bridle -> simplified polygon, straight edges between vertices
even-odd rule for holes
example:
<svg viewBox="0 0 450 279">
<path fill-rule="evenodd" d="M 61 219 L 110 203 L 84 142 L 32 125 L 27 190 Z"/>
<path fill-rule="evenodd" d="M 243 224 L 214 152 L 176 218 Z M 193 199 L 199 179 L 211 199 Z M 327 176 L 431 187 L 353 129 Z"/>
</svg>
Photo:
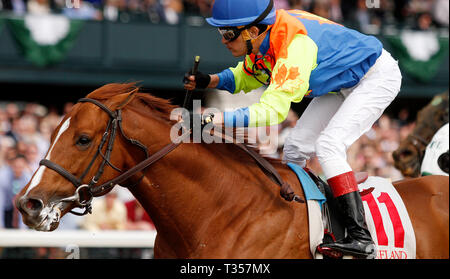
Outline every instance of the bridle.
<svg viewBox="0 0 450 279">
<path fill-rule="evenodd" d="M 109 120 L 105 131 L 95 154 L 87 167 L 81 175 L 77 177 L 59 165 L 49 160 L 45 159 L 41 160 L 40 164 L 53 170 L 69 181 L 75 186 L 76 190 L 73 196 L 61 200 L 61 202 L 75 202 L 77 207 L 86 209 L 82 214 L 73 210 L 69 212 L 76 215 L 84 215 L 92 212 L 92 200 L 94 196 L 98 196 L 107 192 L 116 185 L 126 180 L 138 172 L 141 171 L 166 155 L 178 146 L 185 137 L 189 136 L 190 133 L 184 133 L 177 143 L 170 143 L 154 154 L 149 157 L 147 149 L 143 144 L 136 140 L 127 137 L 124 132 L 122 126 L 122 108 L 112 111 L 104 105 L 96 100 L 87 98 L 82 98 L 77 102 L 86 103 L 91 103 L 97 106 L 109 115 Z M 113 147 L 118 130 L 127 141 L 143 150 L 146 156 L 146 159 L 129 170 L 124 172 L 112 164 L 110 160 Z M 104 171 L 106 164 L 122 174 L 100 185 L 97 185 Z M 90 180 L 87 184 L 83 184 L 83 180 L 92 167 L 99 154 L 103 159 L 97 172 Z M 103 154 L 102 150 L 107 141 L 106 152 Z M 145 176 L 142 175 L 141 179 Z"/>
<path fill-rule="evenodd" d="M 75 202 L 77 207 L 86 209 L 81 213 L 71 210 L 70 213 L 77 215 L 85 215 L 92 212 L 92 201 L 94 196 L 99 196 L 105 194 L 115 186 L 125 181 L 137 173 L 145 169 L 165 156 L 176 148 L 191 134 L 191 130 L 185 129 L 182 135 L 172 142 L 168 144 L 149 157 L 147 149 L 143 144 L 136 140 L 127 137 L 124 132 L 122 126 L 122 108 L 133 98 L 134 94 L 131 94 L 125 105 L 114 111 L 111 110 L 101 103 L 96 100 L 88 98 L 82 98 L 77 102 L 86 103 L 92 103 L 107 113 L 110 118 L 96 153 L 83 173 L 77 177 L 59 165 L 47 159 L 40 160 L 40 165 L 48 167 L 62 176 L 73 184 L 76 190 L 73 196 L 60 200 L 60 202 Z M 111 154 L 118 129 L 125 139 L 132 144 L 144 150 L 146 158 L 135 166 L 124 172 L 115 166 L 110 162 Z M 241 144 L 236 144 L 253 158 L 268 177 L 281 187 L 280 195 L 287 201 L 305 202 L 302 198 L 296 195 L 288 183 L 285 183 L 274 167 L 256 152 Z M 100 185 L 97 185 L 104 171 L 106 164 L 122 174 Z M 98 170 L 88 184 L 83 184 L 83 180 L 92 167 L 94 162 L 100 154 L 103 160 Z M 101 153 L 106 142 L 108 142 L 105 154 Z M 144 176 L 144 173 L 136 184 L 137 185 Z"/>
</svg>

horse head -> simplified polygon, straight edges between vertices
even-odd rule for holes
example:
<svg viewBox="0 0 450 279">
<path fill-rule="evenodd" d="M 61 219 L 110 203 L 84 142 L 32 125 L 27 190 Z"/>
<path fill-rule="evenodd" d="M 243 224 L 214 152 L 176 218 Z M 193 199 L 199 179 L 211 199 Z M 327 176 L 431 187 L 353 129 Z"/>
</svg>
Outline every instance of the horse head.
<svg viewBox="0 0 450 279">
<path fill-rule="evenodd" d="M 401 171 L 403 175 L 411 177 L 419 177 L 421 164 L 425 151 L 426 147 L 431 140 L 436 131 L 445 124 L 449 122 L 449 94 L 447 92 L 434 97 L 430 103 L 419 111 L 417 117 L 416 126 L 411 134 L 401 142 L 397 150 L 393 152 L 395 167 Z"/>
<path fill-rule="evenodd" d="M 82 215 L 90 211 L 91 198 L 105 194 L 111 190 L 113 186 L 93 191 L 95 185 L 100 185 L 118 175 L 126 166 L 125 153 L 120 142 L 126 140 L 122 137 L 114 135 L 123 129 L 119 124 L 121 115 L 118 111 L 129 103 L 138 89 L 132 84 L 109 84 L 98 89 L 87 96 L 90 100 L 84 99 L 80 100 L 64 118 L 52 134 L 50 148 L 30 181 L 17 196 L 15 202 L 16 206 L 22 214 L 23 222 L 30 227 L 42 231 L 51 231 L 56 229 L 62 216 L 69 212 Z M 73 212 L 73 208 L 85 208 L 85 213 Z M 112 146 L 116 142 L 114 150 Z"/>
</svg>

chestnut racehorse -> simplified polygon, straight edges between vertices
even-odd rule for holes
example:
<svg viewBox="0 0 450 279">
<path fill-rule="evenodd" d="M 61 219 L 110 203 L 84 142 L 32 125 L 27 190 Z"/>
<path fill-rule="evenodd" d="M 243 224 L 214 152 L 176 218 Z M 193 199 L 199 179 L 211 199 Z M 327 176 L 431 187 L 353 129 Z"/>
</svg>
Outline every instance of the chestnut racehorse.
<svg viewBox="0 0 450 279">
<path fill-rule="evenodd" d="M 446 92 L 434 97 L 431 102 L 419 111 L 417 117 L 416 126 L 410 135 L 405 139 L 401 141 L 399 147 L 393 152 L 393 156 L 396 168 L 400 170 L 404 176 L 411 177 L 418 177 L 420 174 L 420 170 L 426 147 L 431 140 L 434 134 L 445 124 L 449 122 L 449 93 Z"/>
<path fill-rule="evenodd" d="M 307 210 L 306 203 L 288 202 L 280 198 L 278 186 L 262 172 L 253 159 L 234 144 L 217 143 L 207 144 L 180 143 L 178 147 L 147 168 L 119 184 L 127 187 L 142 205 L 155 223 L 157 234 L 154 246 L 154 258 L 310 258 Z M 51 231 L 56 229 L 62 216 L 77 206 L 85 206 L 89 200 L 85 184 L 100 185 L 120 175 L 123 171 L 134 167 L 147 157 L 144 149 L 148 150 L 149 155 L 157 153 L 171 142 L 169 135 L 174 122 L 168 116 L 174 107 L 167 101 L 137 91 L 134 84 L 108 84 L 86 96 L 97 101 L 103 107 L 85 100 L 76 104 L 53 133 L 50 147 L 45 160 L 16 199 L 16 205 L 22 214 L 24 223 L 37 230 Z M 448 258 L 449 231 L 448 214 L 448 177 L 430 176 L 395 183 L 395 187 L 404 200 L 415 230 L 418 258 Z M 303 191 L 295 174 L 282 161 L 270 161 L 273 165 L 299 196 L 304 197 Z M 111 115 L 120 110 L 120 121 L 114 137 L 105 136 L 107 130 L 116 124 L 111 122 Z M 108 187 L 93 191 L 95 196 L 103 195 L 112 187 Z M 114 139 L 114 146 L 106 144 Z M 84 185 L 75 189 L 74 185 Z"/>
</svg>

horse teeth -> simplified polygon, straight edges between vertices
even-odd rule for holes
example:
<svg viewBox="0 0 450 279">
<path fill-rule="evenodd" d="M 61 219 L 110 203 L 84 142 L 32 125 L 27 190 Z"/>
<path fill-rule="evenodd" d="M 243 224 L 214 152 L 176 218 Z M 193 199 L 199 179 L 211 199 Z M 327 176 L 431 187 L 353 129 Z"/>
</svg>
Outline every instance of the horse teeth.
<svg viewBox="0 0 450 279">
<path fill-rule="evenodd" d="M 54 222 L 59 222 L 61 215 L 61 209 L 60 211 L 59 207 L 54 207 L 55 215 Z"/>
</svg>

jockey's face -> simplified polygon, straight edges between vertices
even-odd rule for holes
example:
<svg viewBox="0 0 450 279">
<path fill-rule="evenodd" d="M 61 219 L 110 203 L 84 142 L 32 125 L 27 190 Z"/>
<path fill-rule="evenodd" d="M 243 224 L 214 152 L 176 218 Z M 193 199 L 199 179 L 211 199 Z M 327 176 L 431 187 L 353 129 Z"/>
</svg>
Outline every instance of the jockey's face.
<svg viewBox="0 0 450 279">
<path fill-rule="evenodd" d="M 242 36 L 242 34 L 240 34 L 238 38 L 232 41 L 229 41 L 225 39 L 222 37 L 222 42 L 228 49 L 232 54 L 234 57 L 238 57 L 245 56 L 247 52 L 247 49 L 246 44 Z"/>
<path fill-rule="evenodd" d="M 259 29 L 253 25 L 252 27 L 246 30 L 242 31 L 237 39 L 229 41 L 222 37 L 222 43 L 229 49 L 233 56 L 237 57 L 246 56 L 247 52 L 246 38 L 252 40 L 253 50 L 252 52 L 255 54 L 258 54 L 260 46 L 266 35 L 266 33 L 259 35 Z"/>
</svg>

